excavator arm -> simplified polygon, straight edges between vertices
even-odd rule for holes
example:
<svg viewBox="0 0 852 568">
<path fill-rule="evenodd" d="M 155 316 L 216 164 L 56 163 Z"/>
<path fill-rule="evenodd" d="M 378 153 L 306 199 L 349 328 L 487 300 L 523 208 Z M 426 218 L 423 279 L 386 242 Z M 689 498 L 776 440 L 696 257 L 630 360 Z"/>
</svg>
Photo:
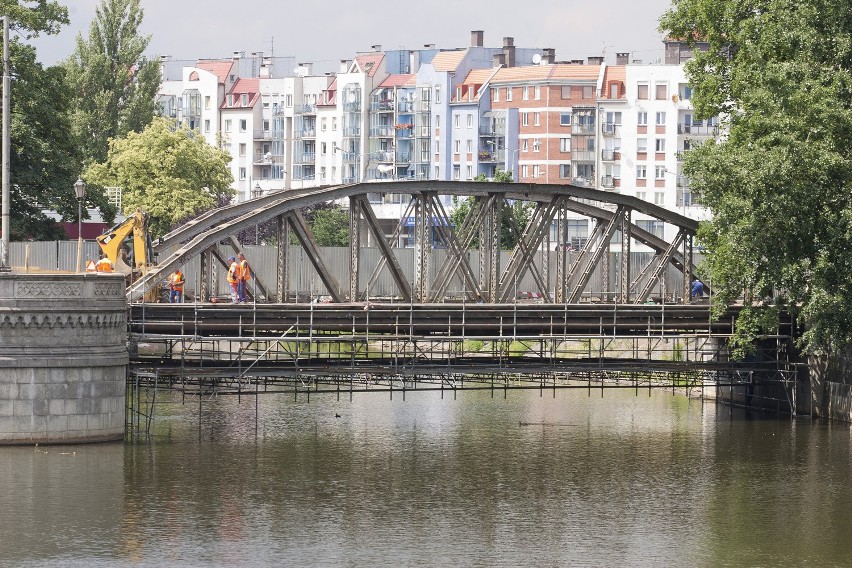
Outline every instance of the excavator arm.
<svg viewBox="0 0 852 568">
<path fill-rule="evenodd" d="M 103 252 L 113 264 L 116 271 L 128 274 L 135 272 L 146 273 L 148 265 L 151 261 L 151 248 L 148 233 L 148 215 L 137 209 L 133 214 L 98 237 L 96 239 Z M 131 235 L 133 244 L 133 266 L 128 266 L 121 254 L 122 245 Z"/>
</svg>

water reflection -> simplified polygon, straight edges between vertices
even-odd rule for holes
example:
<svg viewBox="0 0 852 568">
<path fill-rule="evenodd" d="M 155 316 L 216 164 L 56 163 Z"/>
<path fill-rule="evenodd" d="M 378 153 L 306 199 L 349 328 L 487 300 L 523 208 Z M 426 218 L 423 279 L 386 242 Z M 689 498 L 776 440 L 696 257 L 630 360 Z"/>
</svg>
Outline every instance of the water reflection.
<svg viewBox="0 0 852 568">
<path fill-rule="evenodd" d="M 512 566 L 659 565 L 665 566 L 846 565 L 852 550 L 847 534 L 851 519 L 849 426 L 751 417 L 672 394 L 556 392 L 527 391 L 492 397 L 488 392 L 460 393 L 457 400 L 434 393 L 408 393 L 406 400 L 381 394 L 356 394 L 352 402 L 325 395 L 306 400 L 283 396 L 232 398 L 183 405 L 179 399 L 160 407 L 156 435 L 151 443 L 40 449 L 0 448 L 0 471 L 3 475 L 0 564 L 89 566 L 97 563 L 139 566 L 182 565 Z"/>
</svg>

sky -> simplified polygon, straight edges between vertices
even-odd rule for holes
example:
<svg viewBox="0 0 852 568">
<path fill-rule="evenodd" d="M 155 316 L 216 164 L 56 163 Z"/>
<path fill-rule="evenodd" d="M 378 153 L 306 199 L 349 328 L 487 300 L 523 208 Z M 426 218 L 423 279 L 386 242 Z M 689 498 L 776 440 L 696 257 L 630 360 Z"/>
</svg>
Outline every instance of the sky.
<svg viewBox="0 0 852 568">
<path fill-rule="evenodd" d="M 384 49 L 417 49 L 428 43 L 440 48 L 468 47 L 472 30 L 484 30 L 485 47 L 500 47 L 504 37 L 513 37 L 515 46 L 533 48 L 555 48 L 557 61 L 605 55 L 611 64 L 616 52 L 630 52 L 630 59 L 649 63 L 663 56 L 661 36 L 657 30 L 658 18 L 670 5 L 670 0 L 612 0 L 602 3 L 574 0 L 492 0 L 486 1 L 434 0 L 423 2 L 380 3 L 361 0 L 239 0 L 192 0 L 185 2 L 170 0 L 141 0 L 144 16 L 141 33 L 151 35 L 147 56 L 169 55 L 176 59 L 229 58 L 235 50 L 295 57 L 296 62 L 315 62 L 315 69 L 336 70 L 339 60 L 352 58 L 356 52 L 370 51 L 376 43 Z M 32 40 L 42 64 L 51 65 L 67 57 L 73 52 L 76 35 L 81 32 L 86 35 L 100 0 L 58 0 L 68 7 L 71 23 L 59 35 Z"/>
</svg>

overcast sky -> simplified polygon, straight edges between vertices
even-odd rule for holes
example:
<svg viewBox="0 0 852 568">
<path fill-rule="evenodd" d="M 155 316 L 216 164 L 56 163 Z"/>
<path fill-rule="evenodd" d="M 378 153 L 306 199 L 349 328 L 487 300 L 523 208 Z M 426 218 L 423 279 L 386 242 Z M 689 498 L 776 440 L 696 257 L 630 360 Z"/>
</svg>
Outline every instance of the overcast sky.
<svg viewBox="0 0 852 568">
<path fill-rule="evenodd" d="M 183 2 L 172 0 L 142 0 L 144 15 L 142 32 L 151 35 L 148 56 L 170 55 L 177 59 L 229 57 L 233 51 L 273 53 L 277 56 L 294 56 L 297 62 L 313 62 L 334 71 L 339 59 L 350 59 L 357 51 L 369 51 L 372 45 L 379 44 L 385 49 L 407 48 L 415 49 L 432 42 L 438 49 L 469 46 L 471 30 L 483 30 L 487 47 L 500 47 L 503 37 L 513 37 L 517 47 L 556 48 L 556 60 L 577 59 L 607 53 L 610 63 L 615 52 L 630 52 L 631 58 L 649 62 L 662 57 L 661 36 L 657 30 L 658 18 L 670 5 L 670 0 L 611 0 L 604 2 L 569 0 L 491 0 L 484 2 L 463 2 L 459 0 L 436 0 L 416 2 L 382 3 L 365 0 L 194 0 Z M 41 61 L 48 66 L 64 59 L 72 52 L 76 35 L 82 31 L 86 34 L 100 0 L 58 0 L 68 6 L 71 24 L 56 36 L 34 40 Z"/>
</svg>

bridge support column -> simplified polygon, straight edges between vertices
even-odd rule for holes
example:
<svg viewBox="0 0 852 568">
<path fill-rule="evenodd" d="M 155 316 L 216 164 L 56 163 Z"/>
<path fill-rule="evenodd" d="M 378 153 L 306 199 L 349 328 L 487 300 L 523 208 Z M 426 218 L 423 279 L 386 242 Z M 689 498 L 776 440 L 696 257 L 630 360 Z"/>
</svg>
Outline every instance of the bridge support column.
<svg viewBox="0 0 852 568">
<path fill-rule="evenodd" d="M 199 289 L 196 295 L 199 302 L 206 302 L 210 299 L 211 281 L 213 272 L 213 255 L 209 249 L 200 254 Z"/>
<path fill-rule="evenodd" d="M 630 267 L 631 263 L 630 259 L 631 243 L 631 209 L 626 209 L 622 220 L 621 233 L 622 238 L 621 249 L 622 255 L 620 273 L 620 302 L 625 303 L 630 303 Z"/>
<path fill-rule="evenodd" d="M 290 231 L 289 224 L 285 216 L 281 215 L 276 218 L 278 247 L 277 248 L 277 264 L 278 270 L 276 292 L 276 301 L 279 303 L 284 303 L 288 301 L 288 283 L 289 273 L 288 268 L 290 237 Z"/>
<path fill-rule="evenodd" d="M 427 197 L 424 193 L 417 196 L 417 201 L 415 213 L 415 282 L 414 299 L 418 302 L 425 302 L 428 298 L 428 288 L 427 284 L 428 276 L 428 259 L 431 248 L 431 224 L 428 213 L 427 204 Z"/>
<path fill-rule="evenodd" d="M 10 274 L 0 275 L 0 444 L 43 444 L 97 442 L 123 439 L 125 423 L 125 385 L 128 361 L 127 340 L 127 311 L 124 276 L 120 274 Z"/>
<path fill-rule="evenodd" d="M 349 211 L 350 215 L 349 232 L 350 266 L 349 298 L 350 302 L 357 302 L 359 299 L 359 272 L 360 240 L 361 202 L 359 196 L 354 196 L 349 199 L 350 206 Z"/>
</svg>

